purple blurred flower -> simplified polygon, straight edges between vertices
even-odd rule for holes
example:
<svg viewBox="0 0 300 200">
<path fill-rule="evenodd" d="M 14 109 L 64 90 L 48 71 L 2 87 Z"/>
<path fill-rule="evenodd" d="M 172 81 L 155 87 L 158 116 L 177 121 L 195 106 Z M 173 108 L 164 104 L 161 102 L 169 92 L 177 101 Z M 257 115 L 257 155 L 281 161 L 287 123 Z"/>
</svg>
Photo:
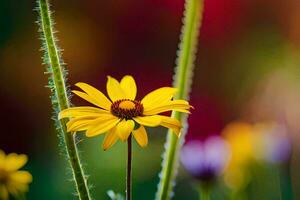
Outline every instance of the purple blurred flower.
<svg viewBox="0 0 300 200">
<path fill-rule="evenodd" d="M 221 137 L 217 136 L 211 136 L 207 140 L 203 142 L 199 141 L 192 141 L 187 143 L 183 148 L 181 154 L 181 161 L 186 170 L 193 176 L 198 179 L 202 181 L 208 181 L 212 180 L 221 174 L 228 162 L 230 155 L 230 150 L 228 144 Z"/>
<path fill-rule="evenodd" d="M 262 139 L 264 152 L 263 155 L 266 161 L 270 162 L 271 163 L 282 163 L 286 162 L 290 159 L 291 153 L 291 142 L 287 135 L 287 130 L 286 126 L 279 124 L 274 124 L 271 128 L 264 131 L 262 135 Z"/>
</svg>

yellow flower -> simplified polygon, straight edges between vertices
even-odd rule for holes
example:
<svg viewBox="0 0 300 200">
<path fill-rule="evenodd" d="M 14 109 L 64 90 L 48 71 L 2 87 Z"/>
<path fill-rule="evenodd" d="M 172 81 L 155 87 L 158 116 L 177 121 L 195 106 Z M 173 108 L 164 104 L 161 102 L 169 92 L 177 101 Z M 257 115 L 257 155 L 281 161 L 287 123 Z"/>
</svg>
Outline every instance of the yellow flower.
<svg viewBox="0 0 300 200">
<path fill-rule="evenodd" d="M 20 170 L 19 169 L 23 167 L 27 162 L 28 159 L 27 156 L 22 154 L 20 155 L 13 153 L 6 155 L 5 154 L 1 149 L 0 151 L 0 198 L 1 200 L 5 200 L 9 199 L 9 193 L 17 198 L 20 195 L 28 191 L 28 184 L 32 182 L 32 177 L 30 173 L 26 171 Z"/>
<path fill-rule="evenodd" d="M 181 123 L 177 119 L 157 114 L 173 110 L 181 112 L 188 113 L 191 107 L 187 101 L 183 100 L 172 100 L 173 97 L 177 90 L 177 89 L 169 87 L 163 87 L 153 91 L 146 95 L 141 101 L 135 100 L 137 92 L 137 87 L 135 81 L 132 76 L 127 75 L 123 77 L 120 82 L 108 75 L 107 88 L 107 92 L 110 99 L 107 98 L 103 93 L 91 86 L 85 83 L 78 83 L 75 85 L 84 91 L 71 91 L 75 94 L 96 106 L 96 107 L 85 106 L 68 108 L 59 113 L 59 119 L 66 118 L 70 118 L 70 120 L 67 124 L 67 132 L 86 131 L 86 137 L 92 137 L 101 134 L 106 133 L 106 135 L 102 146 L 104 150 L 109 148 L 116 143 L 118 139 L 126 141 L 131 133 L 132 133 L 138 144 L 144 148 L 148 142 L 148 137 L 144 126 L 155 127 L 160 125 L 171 129 L 179 136 L 181 127 Z M 136 128 L 136 124 L 141 125 Z"/>
<path fill-rule="evenodd" d="M 236 121 L 238 122 L 233 122 L 227 125 L 222 132 L 222 134 L 229 144 L 232 154 L 229 164 L 225 172 L 225 182 L 230 188 L 234 190 L 238 190 L 244 187 L 249 181 L 251 177 L 249 173 L 250 173 L 248 166 L 250 162 L 254 161 L 257 145 L 256 147 L 257 141 L 256 143 L 257 138 L 252 125 L 248 123 L 244 122 L 240 122 Z"/>
</svg>

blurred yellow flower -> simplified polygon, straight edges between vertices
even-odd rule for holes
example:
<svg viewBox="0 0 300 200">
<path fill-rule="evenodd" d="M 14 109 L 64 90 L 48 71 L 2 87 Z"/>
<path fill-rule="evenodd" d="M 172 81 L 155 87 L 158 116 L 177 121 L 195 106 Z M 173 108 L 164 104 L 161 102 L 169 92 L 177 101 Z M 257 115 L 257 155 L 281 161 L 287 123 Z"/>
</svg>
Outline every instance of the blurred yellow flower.
<svg viewBox="0 0 300 200">
<path fill-rule="evenodd" d="M 224 129 L 222 134 L 229 144 L 232 154 L 228 167 L 225 172 L 224 176 L 226 184 L 232 189 L 237 190 L 243 187 L 248 181 L 250 177 L 249 175 L 248 166 L 249 162 L 253 161 L 256 156 L 255 146 L 257 138 L 252 125 L 247 123 L 241 122 L 234 122 L 227 125 Z"/>
<path fill-rule="evenodd" d="M 233 150 L 232 161 L 241 163 L 246 162 L 251 158 L 255 157 L 254 150 L 254 146 L 256 138 L 254 134 L 253 127 L 252 125 L 244 122 L 234 122 L 227 125 L 222 132 L 222 134 L 226 139 L 228 141 L 230 145 Z"/>
<path fill-rule="evenodd" d="M 86 136 L 91 137 L 101 134 L 106 133 L 106 135 L 102 146 L 104 150 L 109 148 L 116 143 L 118 139 L 126 141 L 131 133 L 132 133 L 138 144 L 144 148 L 148 142 L 148 137 L 144 126 L 155 127 L 160 125 L 171 129 L 179 136 L 181 127 L 181 123 L 176 119 L 166 116 L 159 115 L 157 114 L 173 110 L 181 112 L 188 113 L 191 107 L 187 101 L 183 100 L 172 100 L 173 97 L 177 90 L 177 89 L 169 87 L 163 87 L 153 91 L 144 97 L 141 101 L 135 100 L 137 92 L 137 87 L 134 78 L 128 75 L 123 77 L 120 82 L 108 75 L 107 88 L 107 92 L 110 99 L 109 99 L 101 92 L 95 88 L 85 83 L 78 83 L 75 85 L 84 91 L 71 91 L 75 94 L 96 106 L 96 107 L 85 106 L 68 108 L 59 113 L 59 119 L 66 118 L 71 118 L 67 125 L 68 132 L 86 131 Z M 136 124 L 141 125 L 136 128 Z"/>
<path fill-rule="evenodd" d="M 9 193 L 15 197 L 17 198 L 18 197 L 24 193 L 28 191 L 28 186 L 32 181 L 32 176 L 29 172 L 21 170 L 18 170 L 21 168 L 26 164 L 28 159 L 27 156 L 22 154 L 20 155 L 13 153 L 6 155 L 1 149 L 0 151 L 0 198 L 1 200 L 5 200 L 9 199 Z"/>
</svg>

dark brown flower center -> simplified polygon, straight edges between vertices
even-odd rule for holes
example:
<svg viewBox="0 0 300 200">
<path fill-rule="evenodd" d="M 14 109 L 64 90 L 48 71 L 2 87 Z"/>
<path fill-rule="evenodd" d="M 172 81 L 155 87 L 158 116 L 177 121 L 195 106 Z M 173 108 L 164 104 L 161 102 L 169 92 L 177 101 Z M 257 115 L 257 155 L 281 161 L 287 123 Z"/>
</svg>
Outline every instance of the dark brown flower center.
<svg viewBox="0 0 300 200">
<path fill-rule="evenodd" d="M 142 116 L 144 109 L 142 104 L 138 101 L 126 99 L 121 99 L 123 100 L 118 100 L 114 102 L 113 103 L 111 106 L 111 113 L 116 116 L 122 119 L 127 119 L 125 120 L 131 119 L 138 116 Z"/>
</svg>

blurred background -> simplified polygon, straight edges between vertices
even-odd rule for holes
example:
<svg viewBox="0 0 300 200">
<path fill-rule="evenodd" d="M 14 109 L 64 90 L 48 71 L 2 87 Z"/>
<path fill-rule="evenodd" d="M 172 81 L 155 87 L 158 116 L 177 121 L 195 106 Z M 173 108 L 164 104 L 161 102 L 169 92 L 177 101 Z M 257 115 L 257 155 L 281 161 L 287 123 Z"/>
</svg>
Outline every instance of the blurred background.
<svg viewBox="0 0 300 200">
<path fill-rule="evenodd" d="M 231 149 L 230 159 L 214 185 L 213 199 L 248 199 L 263 200 L 290 199 L 280 197 L 281 186 L 293 189 L 295 199 L 300 199 L 300 156 L 300 123 L 300 10 L 300 2 L 296 0 L 206 0 L 203 23 L 199 40 L 199 47 L 191 99 L 191 104 L 196 108 L 189 119 L 189 129 L 186 142 L 195 140 L 204 142 L 211 135 L 220 135 L 227 141 Z M 69 73 L 69 83 L 72 89 L 75 83 L 80 81 L 88 83 L 104 91 L 107 74 L 120 79 L 123 75 L 130 74 L 135 77 L 138 87 L 138 97 L 142 97 L 154 88 L 171 85 L 174 64 L 179 38 L 184 0 L 145 0 L 141 1 L 125 0 L 104 1 L 90 0 L 82 1 L 76 0 L 52 1 L 58 38 Z M 45 68 L 42 64 L 38 28 L 36 24 L 35 1 L 13 0 L 1 0 L 0 5 L 0 102 L 2 109 L 0 117 L 1 133 L 0 148 L 6 152 L 26 153 L 30 158 L 26 168 L 34 175 L 28 196 L 28 200 L 41 199 L 73 199 L 74 192 L 65 160 L 58 146 L 58 140 L 52 119 L 52 112 L 47 85 L 47 77 L 44 73 Z M 87 173 L 93 175 L 88 179 L 93 188 L 92 193 L 95 199 L 109 199 L 105 192 L 110 189 L 123 194 L 125 183 L 126 144 L 120 142 L 110 150 L 104 153 L 100 147 L 103 137 L 87 139 L 82 135 L 79 142 L 82 157 Z M 166 128 L 149 129 L 149 146 L 143 149 L 134 144 L 133 176 L 133 199 L 153 200 L 159 178 L 161 155 L 166 135 Z M 198 198 L 197 190 L 198 181 L 181 166 L 175 192 L 175 200 L 187 199 L 192 200 Z M 74 96 L 71 101 L 77 105 L 88 105 Z M 273 150 L 284 157 L 276 161 L 272 160 Z M 232 173 L 239 171 L 244 171 L 242 176 Z M 283 145 L 279 145 L 282 138 L 286 141 Z M 238 193 L 239 198 L 234 198 L 234 193 Z M 279 135 L 279 139 L 272 142 Z"/>
</svg>

